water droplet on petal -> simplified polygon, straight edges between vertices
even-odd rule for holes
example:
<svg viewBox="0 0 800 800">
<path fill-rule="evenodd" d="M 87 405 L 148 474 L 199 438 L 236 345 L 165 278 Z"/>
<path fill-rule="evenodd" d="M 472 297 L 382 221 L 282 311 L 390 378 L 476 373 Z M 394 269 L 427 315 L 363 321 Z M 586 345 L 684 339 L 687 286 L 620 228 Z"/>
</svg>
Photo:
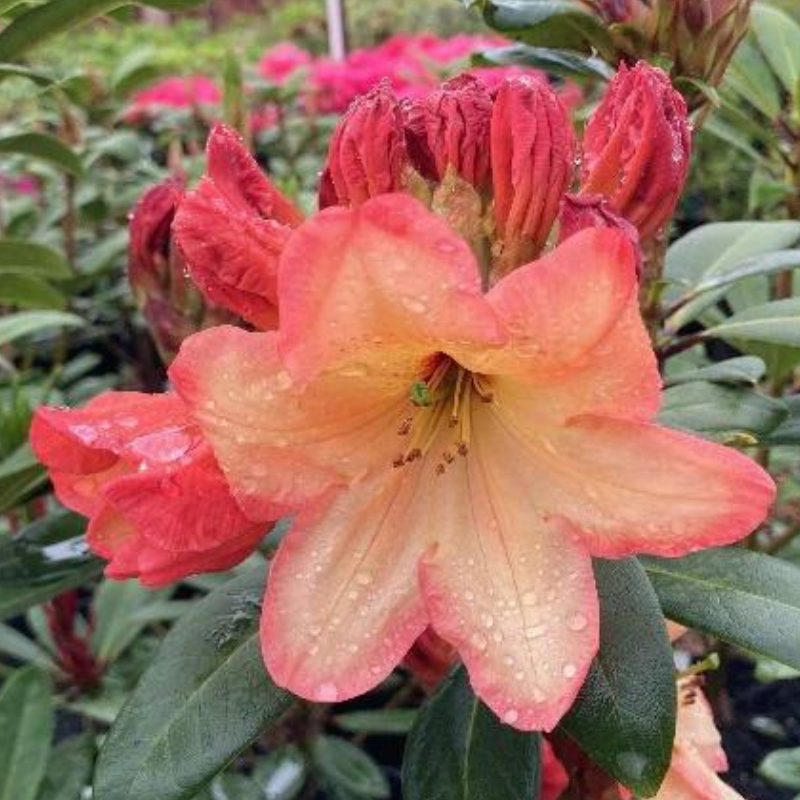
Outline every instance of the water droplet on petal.
<svg viewBox="0 0 800 800">
<path fill-rule="evenodd" d="M 538 599 L 536 593 L 532 591 L 527 591 L 522 597 L 522 602 L 524 606 L 531 607 L 536 605 Z"/>
<path fill-rule="evenodd" d="M 367 572 L 360 572 L 355 575 L 355 582 L 362 586 L 367 586 L 371 583 L 373 579 L 371 574 Z"/>
<path fill-rule="evenodd" d="M 540 625 L 536 626 L 533 626 L 525 629 L 525 635 L 527 639 L 532 640 L 540 637 L 545 634 L 547 629 L 545 625 Z"/>
<path fill-rule="evenodd" d="M 579 632 L 585 630 L 588 624 L 587 618 L 582 614 L 578 613 L 571 617 L 568 622 L 568 626 L 572 631 Z"/>
<path fill-rule="evenodd" d="M 517 722 L 519 718 L 519 714 L 517 710 L 512 708 L 507 710 L 503 715 L 503 721 L 508 724 L 512 725 Z"/>
<path fill-rule="evenodd" d="M 321 702 L 335 702 L 339 696 L 339 691 L 335 684 L 331 683 L 324 683 L 319 686 L 316 693 L 317 699 Z"/>
<path fill-rule="evenodd" d="M 562 673 L 565 678 L 570 679 L 575 677 L 577 673 L 577 668 L 575 664 L 569 663 L 565 664 L 562 670 Z"/>
</svg>

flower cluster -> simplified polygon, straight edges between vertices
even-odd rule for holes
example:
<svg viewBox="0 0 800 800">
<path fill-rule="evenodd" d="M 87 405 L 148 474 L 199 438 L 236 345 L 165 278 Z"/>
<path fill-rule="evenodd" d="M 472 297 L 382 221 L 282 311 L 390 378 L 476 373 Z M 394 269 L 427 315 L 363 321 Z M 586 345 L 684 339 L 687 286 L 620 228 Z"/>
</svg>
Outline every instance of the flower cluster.
<svg viewBox="0 0 800 800">
<path fill-rule="evenodd" d="M 205 107 L 217 107 L 221 101 L 223 94 L 211 78 L 201 75 L 195 75 L 187 77 L 173 76 L 159 81 L 151 86 L 136 93 L 133 98 L 124 118 L 130 123 L 139 124 L 158 117 L 166 111 L 201 109 Z"/>
<path fill-rule="evenodd" d="M 171 229 L 190 274 L 206 298 L 254 327 L 214 326 L 186 338 L 169 372 L 175 393 L 161 396 L 105 394 L 81 410 L 41 409 L 33 426 L 32 443 L 65 503 L 90 517 L 89 544 L 109 561 L 109 574 L 158 584 L 198 570 L 223 569 L 252 551 L 269 521 L 289 514 L 295 519 L 271 566 L 261 626 L 264 660 L 274 680 L 304 698 L 326 702 L 348 699 L 381 683 L 429 628 L 459 653 L 476 692 L 505 722 L 521 729 L 551 730 L 570 707 L 598 648 L 598 604 L 591 559 L 643 553 L 672 556 L 741 539 L 763 520 L 774 494 L 773 482 L 756 463 L 732 450 L 656 425 L 661 383 L 638 307 L 636 225 L 644 237 L 666 224 L 685 176 L 689 142 L 685 108 L 660 72 L 643 65 L 619 73 L 586 130 L 579 187 L 572 184 L 578 147 L 567 112 L 547 82 L 528 77 L 506 80 L 492 93 L 475 76 L 457 77 L 421 100 L 398 99 L 383 85 L 352 105 L 333 135 L 320 193 L 321 211 L 306 219 L 260 171 L 232 132 L 220 126 L 210 137 L 207 175 L 181 201 Z"/>
</svg>

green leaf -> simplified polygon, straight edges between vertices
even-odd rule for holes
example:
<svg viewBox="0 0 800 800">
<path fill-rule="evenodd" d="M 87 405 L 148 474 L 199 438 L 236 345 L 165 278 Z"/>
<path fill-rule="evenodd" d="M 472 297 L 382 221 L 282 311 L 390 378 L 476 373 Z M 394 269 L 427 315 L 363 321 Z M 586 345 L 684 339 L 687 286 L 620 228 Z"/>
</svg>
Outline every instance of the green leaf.
<svg viewBox="0 0 800 800">
<path fill-rule="evenodd" d="M 740 356 L 689 371 L 684 371 L 667 376 L 664 384 L 668 387 L 698 381 L 705 381 L 724 384 L 756 386 L 766 373 L 766 367 L 762 359 L 752 356 Z"/>
<path fill-rule="evenodd" d="M 49 135 L 37 133 L 23 133 L 0 138 L 0 153 L 8 153 L 26 155 L 42 161 L 75 176 L 80 176 L 84 170 L 80 159 L 76 153 L 59 139 Z M 0 41 L 6 31 L 0 32 Z"/>
<path fill-rule="evenodd" d="M 800 395 L 796 395 L 786 398 L 784 401 L 789 410 L 789 416 L 785 419 L 783 423 L 770 433 L 765 442 L 769 446 L 791 445 L 800 444 Z"/>
<path fill-rule="evenodd" d="M 353 733 L 387 735 L 405 735 L 411 730 L 417 713 L 416 709 L 377 709 L 368 711 L 359 711 L 336 715 L 333 720 L 341 729 Z"/>
<path fill-rule="evenodd" d="M 71 271 L 66 261 L 60 252 L 48 246 L 34 242 L 19 240 L 6 239 L 0 241 L 0 274 L 9 273 L 17 273 L 27 275 L 32 275 L 53 280 L 67 279 L 71 277 Z"/>
<path fill-rule="evenodd" d="M 264 796 L 257 784 L 247 776 L 240 774 L 225 774 L 214 779 L 209 792 L 212 800 L 264 800 Z"/>
<path fill-rule="evenodd" d="M 778 427 L 788 415 L 787 407 L 780 401 L 743 387 L 725 386 L 703 381 L 698 381 L 672 387 L 664 391 L 662 408 L 658 418 L 660 423 L 671 428 L 693 432 L 722 440 L 729 438 L 729 434 L 743 433 L 761 439 Z"/>
<path fill-rule="evenodd" d="M 143 0 L 143 4 L 153 7 L 168 11 L 178 11 L 191 9 L 206 4 L 210 0 Z"/>
<path fill-rule="evenodd" d="M 36 277 L 21 275 L 5 275 L 0 267 L 0 305 L 15 306 L 19 308 L 61 310 L 65 308 L 67 300 L 64 294 L 46 282 Z"/>
<path fill-rule="evenodd" d="M 466 671 L 462 666 L 441 684 L 434 695 L 420 710 L 408 740 L 403 765 L 403 800 L 530 800 L 537 797 L 540 780 L 540 739 L 538 734 L 524 733 L 501 723 L 495 715 L 477 699 L 470 686 Z"/>
<path fill-rule="evenodd" d="M 89 784 L 94 760 L 94 748 L 92 736 L 88 734 L 82 734 L 65 740 L 55 747 L 51 755 L 45 776 L 36 800 L 81 800 L 84 788 Z"/>
<path fill-rule="evenodd" d="M 692 288 L 702 281 L 724 273 L 747 259 L 792 247 L 800 238 L 800 222 L 780 221 L 776 222 L 736 222 L 712 223 L 697 228 L 673 244 L 668 250 L 665 267 L 665 277 L 677 286 L 668 290 L 668 299 L 677 300 L 680 294 L 678 287 Z M 716 301 L 711 292 L 685 306 L 670 317 L 669 324 L 672 329 L 677 329 L 695 319 L 703 310 Z"/>
<path fill-rule="evenodd" d="M 258 633 L 258 619 L 266 572 L 261 567 L 224 584 L 195 605 L 170 631 L 152 663 L 112 727 L 100 753 L 95 775 L 94 800 L 137 800 L 144 797 L 174 800 L 189 798 L 283 714 L 292 702 L 289 694 L 273 685 L 263 666 Z"/>
<path fill-rule="evenodd" d="M 390 797 L 390 787 L 387 779 L 373 759 L 358 747 L 343 739 L 336 736 L 318 735 L 311 742 L 311 757 L 322 782 L 336 795 L 342 792 L 346 798 L 352 795 L 358 798 L 381 800 Z"/>
<path fill-rule="evenodd" d="M 41 332 L 46 329 L 63 327 L 70 328 L 84 327 L 86 321 L 73 314 L 55 311 L 24 311 L 8 315 L 0 320 L 0 345 L 4 345 L 21 338 Z"/>
<path fill-rule="evenodd" d="M 715 548 L 676 559 L 648 557 L 641 559 L 667 617 L 684 625 L 708 632 L 724 640 L 796 668 L 800 669 L 800 569 L 785 560 L 737 548 Z"/>
<path fill-rule="evenodd" d="M 295 800 L 300 794 L 306 783 L 308 772 L 308 767 L 305 756 L 295 745 L 288 745 L 273 750 L 256 764 L 253 771 L 253 779 L 261 789 L 263 796 L 263 800 Z"/>
<path fill-rule="evenodd" d="M 0 82 L 6 78 L 17 77 L 24 78 L 39 86 L 46 87 L 55 84 L 55 79 L 41 72 L 22 65 L 0 63 Z M 2 0 L 0 0 L 0 14 L 4 10 Z M 14 3 L 18 3 L 22 0 L 13 0 Z"/>
<path fill-rule="evenodd" d="M 33 640 L 8 625 L 0 624 L 0 654 L 8 655 L 24 663 L 30 663 L 47 670 L 55 669 L 55 665 L 48 653 Z"/>
<path fill-rule="evenodd" d="M 767 303 L 748 308 L 730 317 L 724 322 L 705 331 L 704 336 L 708 338 L 721 338 L 735 342 L 751 342 L 780 345 L 791 347 L 800 347 L 800 297 L 796 297 Z"/>
<path fill-rule="evenodd" d="M 658 600 L 641 566 L 633 559 L 614 561 L 596 559 L 594 563 L 601 610 L 599 653 L 572 709 L 562 722 L 562 727 L 599 766 L 638 795 L 649 798 L 657 792 L 671 761 L 677 702 L 672 653 Z"/>
<path fill-rule="evenodd" d="M 788 789 L 796 790 L 800 789 L 800 748 L 775 750 L 767 755 L 757 769 L 758 774 L 772 785 Z"/>
<path fill-rule="evenodd" d="M 50 0 L 42 5 L 33 7 L 16 18 L 0 33 L 0 61 L 15 61 L 30 49 L 52 37 L 114 9 L 127 4 L 124 0 Z"/>
<path fill-rule="evenodd" d="M 109 80 L 110 87 L 116 98 L 124 98 L 134 91 L 157 78 L 163 71 L 163 66 L 158 63 L 156 50 L 149 47 L 142 47 L 132 51 L 120 60 Z"/>
<path fill-rule="evenodd" d="M 44 467 L 38 463 L 26 442 L 0 462 L 0 514 L 4 513 L 26 497 L 47 481 L 47 476 Z"/>
<path fill-rule="evenodd" d="M 106 580 L 100 586 L 95 594 L 93 605 L 93 613 L 96 620 L 96 626 L 92 635 L 92 649 L 103 662 L 115 661 L 137 637 L 148 623 L 147 619 L 137 618 L 137 613 L 164 600 L 171 594 L 170 590 L 155 591 L 142 587 L 135 580 L 124 581 Z"/>
<path fill-rule="evenodd" d="M 50 751 L 54 717 L 50 679 L 36 667 L 27 667 L 16 672 L 4 683 L 0 697 L 0 800 L 34 800 L 45 772 Z"/>
<path fill-rule="evenodd" d="M 39 603 L 45 602 L 62 593 L 85 583 L 100 574 L 103 566 L 98 562 L 92 562 L 75 569 L 60 579 L 37 585 L 22 587 L 15 585 L 0 585 L 0 620 L 12 617 Z"/>
<path fill-rule="evenodd" d="M 589 53 L 594 49 L 609 53 L 611 40 L 608 30 L 599 17 L 586 10 L 584 6 L 570 0 L 483 0 L 483 17 L 491 27 L 513 38 L 535 46 Z"/>
<path fill-rule="evenodd" d="M 566 51 L 542 47 L 534 47 L 522 44 L 514 45 L 486 50 L 473 59 L 474 63 L 486 65 L 522 65 L 544 70 L 550 73 L 567 77 L 592 77 L 607 80 L 613 75 L 613 70 L 600 59 Z"/>
<path fill-rule="evenodd" d="M 764 56 L 782 83 L 787 92 L 793 93 L 800 77 L 800 26 L 788 15 L 776 8 L 758 2 L 753 8 L 751 14 L 751 25 L 761 50 Z"/>
<path fill-rule="evenodd" d="M 747 37 L 738 47 L 726 73 L 723 88 L 731 90 L 743 98 L 771 120 L 777 119 L 782 110 L 779 90 L 775 78 L 751 37 Z"/>
<path fill-rule="evenodd" d="M 800 267 L 800 250 L 781 250 L 774 252 L 759 255 L 736 264 L 729 268 L 722 269 L 713 275 L 706 274 L 693 289 L 692 294 L 697 295 L 716 289 L 728 286 L 740 280 L 757 275 L 771 275 Z"/>
</svg>

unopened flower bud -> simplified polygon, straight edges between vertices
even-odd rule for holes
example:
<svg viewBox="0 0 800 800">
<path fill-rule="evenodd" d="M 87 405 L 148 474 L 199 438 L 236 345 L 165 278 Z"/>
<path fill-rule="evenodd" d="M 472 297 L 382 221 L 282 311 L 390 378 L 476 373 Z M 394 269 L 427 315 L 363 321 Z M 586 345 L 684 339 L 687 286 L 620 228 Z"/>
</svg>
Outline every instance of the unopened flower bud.
<svg viewBox="0 0 800 800">
<path fill-rule="evenodd" d="M 402 111 L 387 81 L 383 82 L 369 93 L 355 100 L 334 131 L 329 150 L 321 206 L 330 205 L 333 195 L 339 205 L 356 206 L 375 196 L 401 190 L 409 164 Z"/>
<path fill-rule="evenodd" d="M 607 198 L 612 209 L 636 226 L 642 239 L 654 236 L 671 218 L 687 177 L 691 147 L 691 136 L 685 100 L 673 89 L 667 74 L 641 61 L 632 70 L 622 65 L 588 123 L 584 139 L 581 194 L 602 194 Z"/>
<path fill-rule="evenodd" d="M 620 231 L 631 241 L 637 254 L 637 272 L 641 275 L 641 257 L 638 231 L 633 225 L 610 209 L 608 202 L 602 195 L 578 195 L 567 193 L 562 201 L 559 219 L 559 244 L 582 230 L 589 228 L 609 228 Z"/>
<path fill-rule="evenodd" d="M 487 187 L 491 181 L 490 151 L 486 144 L 489 136 L 492 113 L 492 99 L 481 81 L 471 75 L 465 74 L 444 83 L 441 88 L 430 95 L 425 104 L 425 123 L 428 145 L 433 156 L 438 180 L 443 180 L 449 169 L 454 169 L 458 176 L 480 190 Z"/>
<path fill-rule="evenodd" d="M 188 276 L 184 262 L 173 242 L 172 225 L 178 208 L 184 196 L 183 181 L 177 178 L 170 178 L 147 191 L 137 204 L 131 216 L 129 228 L 130 236 L 128 270 L 128 278 L 136 301 L 144 316 L 154 340 L 165 362 L 170 363 L 185 338 L 206 325 L 229 321 L 229 317 L 218 309 L 207 307 L 200 292 Z"/>
<path fill-rule="evenodd" d="M 575 155 L 575 140 L 569 117 L 556 95 L 546 83 L 538 79 L 523 77 L 508 80 L 499 87 L 492 115 L 490 140 L 497 236 L 496 253 L 497 257 L 496 272 L 501 275 L 533 258 L 544 247 L 557 214 L 562 196 L 572 180 Z"/>
<path fill-rule="evenodd" d="M 426 690 L 432 691 L 446 676 L 458 659 L 458 654 L 455 648 L 443 639 L 429 627 L 419 636 L 405 658 L 403 663 L 405 667 L 409 669 Z"/>
</svg>

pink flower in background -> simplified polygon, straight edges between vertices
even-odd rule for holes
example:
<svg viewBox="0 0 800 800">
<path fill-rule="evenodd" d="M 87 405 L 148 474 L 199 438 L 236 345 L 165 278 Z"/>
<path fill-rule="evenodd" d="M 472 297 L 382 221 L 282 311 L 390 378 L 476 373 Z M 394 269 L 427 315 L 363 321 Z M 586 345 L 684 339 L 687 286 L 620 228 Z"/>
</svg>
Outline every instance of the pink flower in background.
<svg viewBox="0 0 800 800">
<path fill-rule="evenodd" d="M 269 49 L 262 57 L 258 65 L 258 72 L 263 78 L 278 84 L 284 83 L 294 75 L 297 71 L 310 65 L 313 60 L 313 55 L 290 42 L 282 42 Z"/>
<path fill-rule="evenodd" d="M 195 75 L 186 77 L 169 77 L 158 82 L 134 95 L 126 115 L 127 121 L 136 122 L 157 115 L 167 109 L 189 109 L 201 106 L 212 106 L 220 104 L 222 93 L 212 79 L 202 75 Z"/>
</svg>

